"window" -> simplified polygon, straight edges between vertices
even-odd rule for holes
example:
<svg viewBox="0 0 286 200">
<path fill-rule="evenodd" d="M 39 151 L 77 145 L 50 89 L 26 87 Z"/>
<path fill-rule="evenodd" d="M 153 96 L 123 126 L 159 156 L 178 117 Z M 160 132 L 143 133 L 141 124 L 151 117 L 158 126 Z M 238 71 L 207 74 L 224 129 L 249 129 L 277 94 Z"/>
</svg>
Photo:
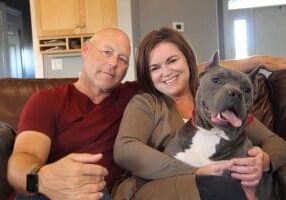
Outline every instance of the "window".
<svg viewBox="0 0 286 200">
<path fill-rule="evenodd" d="M 258 7 L 275 6 L 285 5 L 286 4 L 286 0 L 229 0 L 228 3 L 228 8 L 229 10 L 238 9 L 253 8 Z"/>
<path fill-rule="evenodd" d="M 245 19 L 238 19 L 234 21 L 234 33 L 235 51 L 235 59 L 244 58 L 248 56 L 248 50 L 247 52 L 248 47 L 247 34 L 247 23 Z"/>
</svg>

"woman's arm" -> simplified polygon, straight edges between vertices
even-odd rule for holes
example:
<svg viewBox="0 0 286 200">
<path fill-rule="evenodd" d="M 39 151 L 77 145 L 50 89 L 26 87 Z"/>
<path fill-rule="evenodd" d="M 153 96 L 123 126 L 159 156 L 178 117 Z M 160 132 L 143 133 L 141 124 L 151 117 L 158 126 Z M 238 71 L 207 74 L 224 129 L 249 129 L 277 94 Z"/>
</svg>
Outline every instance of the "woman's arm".
<svg viewBox="0 0 286 200">
<path fill-rule="evenodd" d="M 270 158 L 271 166 L 272 170 L 276 170 L 280 167 L 286 163 L 286 142 L 280 137 L 276 134 L 271 131 L 266 127 L 258 120 L 254 119 L 253 123 L 249 125 L 246 129 L 246 132 L 248 136 L 254 144 L 256 146 L 260 146 L 264 152 L 268 154 Z"/>
<path fill-rule="evenodd" d="M 163 135 L 167 131 L 161 130 L 163 131 L 157 135 L 155 135 L 154 130 L 156 126 L 160 126 L 160 123 L 166 123 L 167 117 L 160 120 L 156 120 L 155 113 L 155 98 L 153 98 L 153 102 L 141 95 L 137 95 L 129 103 L 124 113 L 121 123 L 118 135 L 115 142 L 114 153 L 114 159 L 119 165 L 133 173 L 135 175 L 147 179 L 155 179 L 168 177 L 176 175 L 188 174 L 192 174 L 196 169 L 156 149 L 155 146 L 160 146 L 164 142 Z"/>
</svg>

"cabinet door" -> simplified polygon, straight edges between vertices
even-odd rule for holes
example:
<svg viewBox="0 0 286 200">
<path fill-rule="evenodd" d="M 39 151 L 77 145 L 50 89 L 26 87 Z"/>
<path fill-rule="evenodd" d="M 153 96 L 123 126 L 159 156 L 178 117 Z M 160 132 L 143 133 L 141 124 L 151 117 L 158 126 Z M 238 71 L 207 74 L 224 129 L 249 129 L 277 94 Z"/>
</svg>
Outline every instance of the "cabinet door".
<svg viewBox="0 0 286 200">
<path fill-rule="evenodd" d="M 80 25 L 84 23 L 81 20 L 79 7 L 83 0 L 35 0 L 36 23 L 37 25 L 38 36 L 44 36 L 63 35 L 67 35 L 80 33 Z"/>
<path fill-rule="evenodd" d="M 86 22 L 81 30 L 81 33 L 93 33 L 100 29 L 104 27 L 111 26 L 117 26 L 117 9 L 116 0 L 84 0 L 85 2 L 84 8 L 85 17 L 84 15 L 85 20 L 82 20 Z"/>
</svg>

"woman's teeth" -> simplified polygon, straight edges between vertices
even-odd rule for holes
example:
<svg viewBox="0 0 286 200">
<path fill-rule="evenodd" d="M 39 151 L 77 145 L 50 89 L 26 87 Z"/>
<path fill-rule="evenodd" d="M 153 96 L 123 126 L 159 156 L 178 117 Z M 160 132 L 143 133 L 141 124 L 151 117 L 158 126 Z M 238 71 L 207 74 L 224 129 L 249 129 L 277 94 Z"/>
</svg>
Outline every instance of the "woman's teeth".
<svg viewBox="0 0 286 200">
<path fill-rule="evenodd" d="M 165 84 L 170 85 L 178 78 L 176 77 L 174 77 L 168 80 L 164 81 Z"/>
</svg>

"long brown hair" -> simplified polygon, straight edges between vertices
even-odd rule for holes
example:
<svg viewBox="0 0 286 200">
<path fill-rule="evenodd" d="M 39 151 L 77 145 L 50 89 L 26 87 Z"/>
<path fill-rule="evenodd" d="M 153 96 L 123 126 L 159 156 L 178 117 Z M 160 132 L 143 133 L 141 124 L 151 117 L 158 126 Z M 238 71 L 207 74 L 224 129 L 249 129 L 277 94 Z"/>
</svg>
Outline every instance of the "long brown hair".
<svg viewBox="0 0 286 200">
<path fill-rule="evenodd" d="M 156 89 L 151 79 L 149 68 L 150 62 L 149 64 L 149 59 L 151 52 L 155 47 L 157 45 L 162 42 L 170 42 L 177 46 L 180 51 L 182 52 L 186 59 L 187 63 L 189 67 L 190 74 L 189 85 L 192 95 L 195 96 L 196 90 L 198 86 L 198 75 L 196 59 L 195 53 L 190 45 L 184 38 L 180 33 L 170 28 L 162 28 L 160 29 L 151 31 L 141 42 L 138 49 L 136 59 L 136 68 L 137 78 L 141 88 L 143 92 L 151 93 L 157 96 L 163 96 L 163 94 Z"/>
</svg>

